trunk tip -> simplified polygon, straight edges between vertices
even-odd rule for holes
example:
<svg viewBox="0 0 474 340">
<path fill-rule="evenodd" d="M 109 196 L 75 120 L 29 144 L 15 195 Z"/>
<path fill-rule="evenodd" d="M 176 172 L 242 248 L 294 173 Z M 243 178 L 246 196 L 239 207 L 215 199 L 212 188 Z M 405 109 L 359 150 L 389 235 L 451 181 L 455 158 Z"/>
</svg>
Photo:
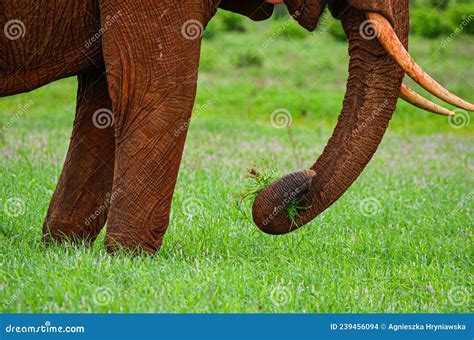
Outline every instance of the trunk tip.
<svg viewBox="0 0 474 340">
<path fill-rule="evenodd" d="M 253 220 L 260 230 L 269 234 L 286 234 L 304 225 L 308 221 L 302 221 L 299 211 L 311 208 L 312 199 L 306 196 L 311 186 L 311 182 L 316 173 L 312 170 L 305 170 L 291 173 L 276 180 L 261 191 L 255 200 L 252 209 Z"/>
</svg>

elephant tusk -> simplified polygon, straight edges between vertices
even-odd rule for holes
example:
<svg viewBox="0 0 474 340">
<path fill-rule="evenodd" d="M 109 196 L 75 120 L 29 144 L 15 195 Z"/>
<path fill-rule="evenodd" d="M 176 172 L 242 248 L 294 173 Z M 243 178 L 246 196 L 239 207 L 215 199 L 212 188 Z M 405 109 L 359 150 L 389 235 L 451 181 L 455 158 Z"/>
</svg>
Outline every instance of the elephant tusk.
<svg viewBox="0 0 474 340">
<path fill-rule="evenodd" d="M 405 85 L 403 83 L 401 86 L 400 97 L 405 101 L 421 109 L 437 114 L 450 116 L 454 116 L 455 112 L 449 110 L 423 97 Z"/>
<path fill-rule="evenodd" d="M 386 50 L 412 79 L 429 92 L 448 103 L 463 109 L 471 111 L 474 111 L 474 105 L 456 96 L 442 86 L 433 79 L 415 62 L 398 38 L 390 23 L 383 15 L 373 12 L 367 12 L 367 17 L 375 32 L 380 42 Z"/>
</svg>

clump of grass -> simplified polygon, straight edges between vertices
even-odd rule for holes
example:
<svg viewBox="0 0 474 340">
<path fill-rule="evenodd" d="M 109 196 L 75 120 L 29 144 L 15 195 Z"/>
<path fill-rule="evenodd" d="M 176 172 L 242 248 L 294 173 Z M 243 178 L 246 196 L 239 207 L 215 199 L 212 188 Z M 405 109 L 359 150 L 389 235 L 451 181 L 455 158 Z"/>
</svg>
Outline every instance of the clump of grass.
<svg viewBox="0 0 474 340">
<path fill-rule="evenodd" d="M 240 201 L 244 201 L 250 199 L 255 199 L 262 190 L 267 186 L 277 179 L 273 172 L 260 172 L 254 167 L 247 169 L 247 174 L 245 178 L 249 179 L 243 191 L 239 195 Z"/>
<path fill-rule="evenodd" d="M 237 205 L 238 209 L 247 220 L 248 218 L 244 205 L 249 202 L 253 202 L 262 190 L 279 177 L 272 172 L 260 172 L 254 167 L 247 169 L 248 173 L 245 177 L 248 181 L 243 191 L 237 195 Z M 312 206 L 304 207 L 300 205 L 301 201 L 295 198 L 291 200 L 286 208 L 286 213 L 292 224 L 294 226 L 298 227 L 297 220 L 299 216 L 299 212 L 303 209 L 308 209 Z"/>
<path fill-rule="evenodd" d="M 299 210 L 300 208 L 296 199 L 292 199 L 294 200 L 291 200 L 287 207 L 287 215 L 291 223 L 291 225 L 298 227 L 298 225 L 296 221 L 299 216 Z"/>
<path fill-rule="evenodd" d="M 295 199 L 291 200 L 288 205 L 286 209 L 287 213 L 287 215 L 290 221 L 292 226 L 294 226 L 299 227 L 299 226 L 296 221 L 300 216 L 300 211 L 309 209 L 313 206 L 311 204 L 304 206 L 301 205 L 302 201 L 302 199 L 299 200 L 295 198 Z"/>
<path fill-rule="evenodd" d="M 243 190 L 235 195 L 237 208 L 245 220 L 246 219 L 250 220 L 250 218 L 246 212 L 247 211 L 246 206 L 255 200 L 255 199 L 262 190 L 276 179 L 278 177 L 272 172 L 261 172 L 257 171 L 256 167 L 252 167 L 247 169 L 247 173 L 245 177 L 247 180 Z"/>
</svg>

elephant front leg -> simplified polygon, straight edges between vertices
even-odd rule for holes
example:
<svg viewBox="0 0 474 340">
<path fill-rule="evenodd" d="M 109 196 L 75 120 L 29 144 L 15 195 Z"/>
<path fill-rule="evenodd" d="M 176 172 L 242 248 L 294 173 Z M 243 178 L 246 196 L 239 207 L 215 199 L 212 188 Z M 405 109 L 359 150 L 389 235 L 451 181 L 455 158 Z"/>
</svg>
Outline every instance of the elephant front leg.
<svg viewBox="0 0 474 340">
<path fill-rule="evenodd" d="M 133 250 L 141 249 L 153 253 L 159 249 L 168 226 L 171 203 L 181 160 L 188 125 L 195 97 L 200 48 L 200 37 L 206 22 L 206 12 L 199 1 L 180 2 L 162 1 L 150 1 L 138 2 L 131 8 L 126 1 L 100 1 L 101 17 L 105 18 L 121 12 L 120 20 L 104 32 L 103 43 L 109 89 L 115 113 L 116 152 L 112 201 L 108 218 L 106 238 L 106 247 L 111 252 L 123 247 Z"/>
<path fill-rule="evenodd" d="M 106 219 L 112 186 L 115 146 L 112 109 L 107 87 L 105 72 L 99 69 L 82 74 L 78 76 L 79 83 L 76 114 L 73 127 L 73 131 L 68 151 L 61 175 L 58 184 L 51 201 L 43 227 L 43 235 L 46 242 L 52 238 L 58 240 L 72 239 L 94 241 L 104 224 Z"/>
<path fill-rule="evenodd" d="M 107 225 L 106 244 L 108 250 L 112 252 L 123 246 L 133 250 L 139 247 L 154 254 L 160 247 L 165 233 L 168 227 L 171 203 L 178 173 L 185 140 L 187 122 L 192 108 L 192 101 L 184 96 L 194 92 L 194 87 L 189 85 L 183 85 L 170 89 L 170 95 L 160 91 L 153 94 L 162 97 L 163 102 L 152 104 L 148 108 L 146 103 L 132 105 L 141 118 L 130 116 L 124 120 L 125 132 L 117 138 L 117 143 L 113 197 Z"/>
</svg>

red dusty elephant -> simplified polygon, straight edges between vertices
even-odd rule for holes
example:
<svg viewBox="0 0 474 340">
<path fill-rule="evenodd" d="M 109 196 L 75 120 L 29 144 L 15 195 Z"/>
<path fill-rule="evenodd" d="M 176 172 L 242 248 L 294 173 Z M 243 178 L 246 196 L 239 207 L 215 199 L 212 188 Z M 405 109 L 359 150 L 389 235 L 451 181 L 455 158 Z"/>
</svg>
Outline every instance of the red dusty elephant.
<svg viewBox="0 0 474 340">
<path fill-rule="evenodd" d="M 268 19 L 277 0 L 158 0 L 140 1 L 118 0 L 37 0 L 33 2 L 17 0 L 0 0 L 0 21 L 4 29 L 0 37 L 0 97 L 32 90 L 61 78 L 78 75 L 77 107 L 71 141 L 62 172 L 47 213 L 43 228 L 44 239 L 73 239 L 93 241 L 107 220 L 106 246 L 110 252 L 122 247 L 155 253 L 160 247 L 169 223 L 170 207 L 196 92 L 201 40 L 204 29 L 219 7 L 243 14 L 255 20 Z M 446 114 L 450 112 L 426 100 L 401 84 L 406 73 L 426 89 L 450 104 L 472 111 L 473 106 L 447 91 L 427 75 L 413 60 L 407 52 L 409 24 L 408 0 L 284 0 L 291 14 L 307 30 L 313 30 L 326 7 L 341 21 L 349 43 L 350 63 L 346 94 L 337 126 L 322 154 L 310 169 L 285 176 L 264 189 L 255 200 L 253 208 L 254 222 L 265 232 L 275 234 L 286 233 L 309 222 L 339 198 L 356 179 L 373 156 L 385 132 L 399 97 L 430 111 Z M 295 225 L 290 221 L 285 208 L 289 197 L 307 201 L 310 207 L 299 212 Z"/>
</svg>

